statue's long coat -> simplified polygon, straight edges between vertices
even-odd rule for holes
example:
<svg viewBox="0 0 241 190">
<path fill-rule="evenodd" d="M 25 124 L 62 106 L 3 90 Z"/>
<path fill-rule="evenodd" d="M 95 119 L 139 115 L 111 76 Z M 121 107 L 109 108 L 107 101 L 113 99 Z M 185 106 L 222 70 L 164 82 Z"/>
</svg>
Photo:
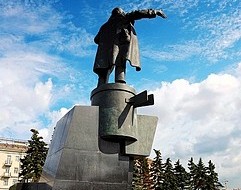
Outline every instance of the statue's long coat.
<svg viewBox="0 0 241 190">
<path fill-rule="evenodd" d="M 111 69 L 113 65 L 117 64 L 116 61 L 117 56 L 121 56 L 122 59 L 128 60 L 133 67 L 136 67 L 137 71 L 141 70 L 140 60 L 139 55 L 138 41 L 134 27 L 134 21 L 143 18 L 153 18 L 157 16 L 154 11 L 150 9 L 147 10 L 136 11 L 128 13 L 124 16 L 114 17 L 111 16 L 107 22 L 101 26 L 99 31 L 94 40 L 98 44 L 98 48 L 94 64 L 94 69 L 93 69 L 96 74 L 100 73 L 102 69 Z"/>
</svg>

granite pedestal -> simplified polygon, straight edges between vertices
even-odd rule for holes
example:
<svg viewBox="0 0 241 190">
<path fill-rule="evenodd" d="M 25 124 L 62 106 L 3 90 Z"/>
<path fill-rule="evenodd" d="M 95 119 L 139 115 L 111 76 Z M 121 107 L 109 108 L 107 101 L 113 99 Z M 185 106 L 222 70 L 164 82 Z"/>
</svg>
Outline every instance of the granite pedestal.
<svg viewBox="0 0 241 190">
<path fill-rule="evenodd" d="M 91 95 L 91 106 L 74 106 L 63 118 L 59 120 L 55 128 L 43 170 L 41 182 L 45 182 L 54 190 L 131 190 L 133 160 L 135 156 L 149 156 L 157 124 L 157 117 L 141 115 L 137 115 L 136 106 L 133 105 L 145 105 L 149 96 L 144 93 L 145 101 L 139 101 L 134 89 L 124 84 L 107 84 L 94 90 Z"/>
<path fill-rule="evenodd" d="M 99 138 L 98 131 L 99 116 L 98 107 L 94 106 L 74 106 L 57 124 L 53 137 L 43 171 L 42 180 L 46 181 L 54 190 L 102 190 L 119 190 L 130 189 L 129 185 L 131 178 L 131 172 L 129 172 L 129 157 L 119 155 L 120 149 L 119 143 L 108 142 Z"/>
</svg>

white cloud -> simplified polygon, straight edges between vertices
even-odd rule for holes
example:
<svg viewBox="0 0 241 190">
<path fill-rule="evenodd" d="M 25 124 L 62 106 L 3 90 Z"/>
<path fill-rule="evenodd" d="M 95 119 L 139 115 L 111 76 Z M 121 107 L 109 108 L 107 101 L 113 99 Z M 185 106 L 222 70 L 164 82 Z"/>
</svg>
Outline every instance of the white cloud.
<svg viewBox="0 0 241 190">
<path fill-rule="evenodd" d="M 38 54 L 28 51 L 24 53 L 15 52 L 15 57 L 8 56 L 0 59 L 0 88 L 1 94 L 0 105 L 1 103 L 0 112 L 0 136 L 8 137 L 13 136 L 16 138 L 24 139 L 29 138 L 30 134 L 29 129 L 34 128 L 39 129 L 48 141 L 50 135 L 45 133 L 50 131 L 52 126 L 56 121 L 56 117 L 54 117 L 56 111 L 51 111 L 54 103 L 71 94 L 70 92 L 62 91 L 62 88 L 58 89 L 50 77 L 56 78 L 57 77 L 66 80 L 70 77 L 67 73 L 71 72 L 71 76 L 76 74 L 75 73 L 63 65 L 61 65 L 62 61 L 55 57 L 49 56 L 39 52 Z M 64 112 L 62 108 L 60 112 Z M 46 126 L 50 128 L 46 130 Z M 44 119 L 42 122 L 40 118 Z"/>
<path fill-rule="evenodd" d="M 241 89 L 240 66 L 232 73 L 239 73 L 239 75 L 233 74 L 211 74 L 204 80 L 198 83 L 192 83 L 183 79 L 179 79 L 172 82 L 163 82 L 161 87 L 151 92 L 155 97 L 155 105 L 150 107 L 144 108 L 141 112 L 150 115 L 157 115 L 159 118 L 158 128 L 155 136 L 154 149 L 160 149 L 165 157 L 170 157 L 174 160 L 179 158 L 187 160 L 194 156 L 197 159 L 201 157 L 208 161 L 210 158 L 217 165 L 221 180 L 225 178 L 230 179 L 233 175 L 241 172 L 241 168 L 238 163 L 240 160 L 240 153 L 241 143 L 240 138 L 241 124 L 241 97 L 240 99 Z"/>
<path fill-rule="evenodd" d="M 43 138 L 46 143 L 50 143 L 51 138 L 52 140 L 52 135 L 57 122 L 66 114 L 69 110 L 65 108 L 61 108 L 60 110 L 56 111 L 48 112 L 48 115 L 47 116 L 51 122 L 49 125 L 44 128 L 40 129 L 39 131 L 39 135 L 43 137 Z"/>
<path fill-rule="evenodd" d="M 77 87 L 73 87 L 75 83 L 79 83 L 82 77 L 75 71 L 65 66 L 62 60 L 56 57 L 30 49 L 25 49 L 23 45 L 22 50 L 18 50 L 10 49 L 6 51 L 3 57 L 0 57 L 0 88 L 1 94 L 0 105 L 1 103 L 0 112 L 0 136 L 9 137 L 10 134 L 16 138 L 27 139 L 30 134 L 29 129 L 34 128 L 39 129 L 46 128 L 49 123 L 53 124 L 52 117 L 49 117 L 47 113 L 51 112 L 55 103 L 68 96 L 72 97 L 71 101 L 76 101 L 76 94 L 74 91 L 81 89 L 80 83 Z M 56 79 L 63 80 L 61 84 L 55 83 Z M 57 85 L 63 86 L 60 89 Z M 76 82 L 75 78 L 79 78 Z M 44 119 L 42 122 L 40 118 Z M 5 131 L 9 128 L 8 132 Z"/>
<path fill-rule="evenodd" d="M 136 1 L 131 0 L 133 1 L 128 1 L 128 3 L 124 6 L 127 8 L 131 10 L 138 9 L 154 8 L 156 9 L 165 8 L 169 10 L 170 12 L 174 12 L 174 11 L 178 14 L 183 16 L 184 15 L 188 13 L 190 9 L 195 8 L 198 4 L 199 0 L 181 0 L 177 1 L 161 0 L 154 0 L 156 1 L 150 0 L 143 0 L 145 1 L 135 0 Z"/>
<path fill-rule="evenodd" d="M 0 48 L 5 51 L 8 50 L 14 46 L 16 46 L 15 49 L 22 49 L 18 47 L 30 48 L 35 49 L 46 52 L 52 51 L 59 52 L 71 53 L 74 55 L 82 57 L 92 55 L 94 54 L 93 49 L 93 35 L 87 32 L 84 28 L 75 26 L 71 21 L 71 17 L 64 12 L 64 13 L 57 12 L 52 6 L 50 1 L 45 1 L 34 6 L 30 3 L 19 2 L 14 4 L 10 2 L 6 2 L 0 6 L 1 10 L 0 17 L 1 21 L 0 26 L 1 31 L 0 40 L 4 47 Z"/>
<path fill-rule="evenodd" d="M 61 15 L 54 11 L 50 6 L 46 6 L 34 7 L 33 11 L 33 7 L 27 6 L 23 4 L 19 4 L 11 5 L 6 3 L 6 4 L 1 6 L 1 10 L 0 17 L 3 18 L 0 27 L 3 33 L 4 32 L 8 32 L 6 33 L 12 32 L 12 33 L 21 35 L 26 34 L 43 34 L 44 32 L 48 32 L 57 28 L 61 21 Z"/>
<path fill-rule="evenodd" d="M 64 60 L 59 53 L 66 52 L 79 57 L 89 55 L 93 53 L 91 49 L 92 41 L 92 36 L 84 29 L 73 24 L 70 17 L 66 12 L 62 13 L 56 11 L 52 6 L 58 1 L 44 0 L 35 2 L 33 1 L 24 1 L 14 0 L 12 1 L 0 1 L 0 20 L 1 18 L 0 28 L 1 32 L 0 37 L 0 85 L 1 97 L 0 101 L 1 105 L 0 112 L 0 135 L 7 136 L 4 129 L 11 129 L 13 134 L 18 138 L 27 138 L 30 133 L 21 135 L 32 128 L 42 129 L 54 122 L 48 114 L 54 112 L 53 110 L 56 103 L 67 96 L 72 96 L 67 100 L 74 102 L 78 100 L 75 91 L 79 93 L 86 90 L 83 86 L 88 86 L 87 82 L 83 85 L 78 82 L 87 77 L 80 71 L 67 66 L 69 60 Z M 73 65 L 75 61 L 71 63 Z"/>
<path fill-rule="evenodd" d="M 221 58 L 226 58 L 231 55 L 228 52 L 229 48 L 233 48 L 236 44 L 241 38 L 241 23 L 240 19 L 239 19 L 241 15 L 239 9 L 237 5 L 228 5 L 230 6 L 218 9 L 216 13 L 214 10 L 211 14 L 208 12 L 204 14 L 199 18 L 197 18 L 195 30 L 203 30 L 207 31 L 198 38 L 202 38 L 202 46 L 204 46 L 203 51 L 203 55 L 212 60 L 217 60 Z M 222 13 L 217 14 L 218 11 Z M 239 5 L 240 7 L 240 2 Z"/>
<path fill-rule="evenodd" d="M 92 49 L 94 36 L 86 31 L 85 29 L 74 27 L 76 26 L 71 25 L 71 26 L 66 27 L 66 30 L 68 27 L 69 32 L 67 35 L 63 34 L 55 34 L 50 36 L 51 41 L 48 45 L 55 47 L 57 50 L 65 52 L 69 52 L 75 55 L 82 57 L 93 55 L 94 55 L 94 50 Z"/>
<path fill-rule="evenodd" d="M 239 43 L 241 39 L 241 21 L 240 19 L 241 15 L 240 11 L 241 3 L 240 1 L 216 1 L 210 0 L 202 1 L 196 0 L 195 2 L 191 1 L 161 1 L 162 6 L 167 7 L 166 12 L 172 16 L 178 14 L 179 16 L 177 21 L 175 18 L 167 19 L 166 22 L 177 22 L 177 24 L 182 24 L 183 29 L 183 35 L 185 39 L 185 42 L 179 40 L 175 43 L 166 45 L 164 44 L 160 47 L 148 47 L 143 50 L 141 55 L 145 56 L 151 59 L 154 59 L 158 61 L 176 61 L 185 60 L 193 56 L 197 56 L 210 62 L 216 62 L 222 60 L 240 58 L 240 52 L 236 50 L 241 48 L 240 47 Z M 144 1 L 145 3 L 144 7 L 151 7 L 149 6 L 145 6 L 147 3 L 154 5 L 151 1 Z M 178 35 L 180 31 L 174 31 Z M 185 33 L 186 30 L 191 33 Z M 181 36 L 180 40 L 184 40 Z M 166 33 L 167 37 L 170 34 Z M 141 5 L 141 3 L 137 5 Z"/>
<path fill-rule="evenodd" d="M 141 55 L 157 61 L 163 60 L 161 61 L 177 61 L 184 60 L 190 58 L 190 57 L 201 53 L 203 48 L 198 42 L 194 41 L 188 41 L 182 44 L 175 44 L 169 45 L 163 48 L 163 46 L 161 49 L 155 48 L 153 48 L 146 46 L 143 48 L 142 47 Z"/>
<path fill-rule="evenodd" d="M 0 90 L 5 92 L 1 94 L 4 99 L 1 99 L 1 103 L 0 114 L 0 121 L 1 125 L 0 130 L 0 134 L 3 135 L 6 128 L 11 128 L 11 132 L 19 138 L 26 138 L 26 133 L 32 128 L 37 128 L 41 126 L 41 124 L 38 120 L 39 114 L 43 112 L 48 110 L 49 102 L 43 99 L 42 95 L 49 97 L 51 97 L 50 87 L 51 81 L 49 81 L 44 84 L 41 84 L 43 89 L 39 89 L 38 94 L 30 88 L 26 86 L 18 84 L 22 86 L 5 87 Z"/>
<path fill-rule="evenodd" d="M 34 88 L 34 92 L 37 97 L 35 100 L 37 103 L 39 102 L 41 106 L 40 109 L 41 107 L 44 111 L 49 106 L 52 95 L 51 92 L 53 85 L 51 79 L 47 79 L 49 80 L 44 84 L 42 82 L 38 82 L 35 86 Z"/>
</svg>

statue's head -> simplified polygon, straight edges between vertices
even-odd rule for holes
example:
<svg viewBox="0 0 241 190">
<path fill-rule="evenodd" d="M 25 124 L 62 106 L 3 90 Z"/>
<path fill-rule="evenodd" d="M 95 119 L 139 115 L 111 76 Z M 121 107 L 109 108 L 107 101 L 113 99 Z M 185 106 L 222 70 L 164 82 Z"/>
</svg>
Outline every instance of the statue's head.
<svg viewBox="0 0 241 190">
<path fill-rule="evenodd" d="M 112 12 L 112 16 L 124 16 L 125 14 L 124 10 L 118 7 L 117 7 L 113 9 Z"/>
</svg>

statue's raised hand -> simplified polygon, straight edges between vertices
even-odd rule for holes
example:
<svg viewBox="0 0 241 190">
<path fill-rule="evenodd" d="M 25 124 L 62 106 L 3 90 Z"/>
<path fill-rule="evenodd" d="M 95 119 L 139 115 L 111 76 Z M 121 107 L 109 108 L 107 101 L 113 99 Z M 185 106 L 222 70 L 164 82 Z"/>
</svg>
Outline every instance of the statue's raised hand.
<svg viewBox="0 0 241 190">
<path fill-rule="evenodd" d="M 167 18 L 167 17 L 164 12 L 160 9 L 161 10 L 156 10 L 156 15 L 157 15 L 163 18 Z"/>
</svg>

